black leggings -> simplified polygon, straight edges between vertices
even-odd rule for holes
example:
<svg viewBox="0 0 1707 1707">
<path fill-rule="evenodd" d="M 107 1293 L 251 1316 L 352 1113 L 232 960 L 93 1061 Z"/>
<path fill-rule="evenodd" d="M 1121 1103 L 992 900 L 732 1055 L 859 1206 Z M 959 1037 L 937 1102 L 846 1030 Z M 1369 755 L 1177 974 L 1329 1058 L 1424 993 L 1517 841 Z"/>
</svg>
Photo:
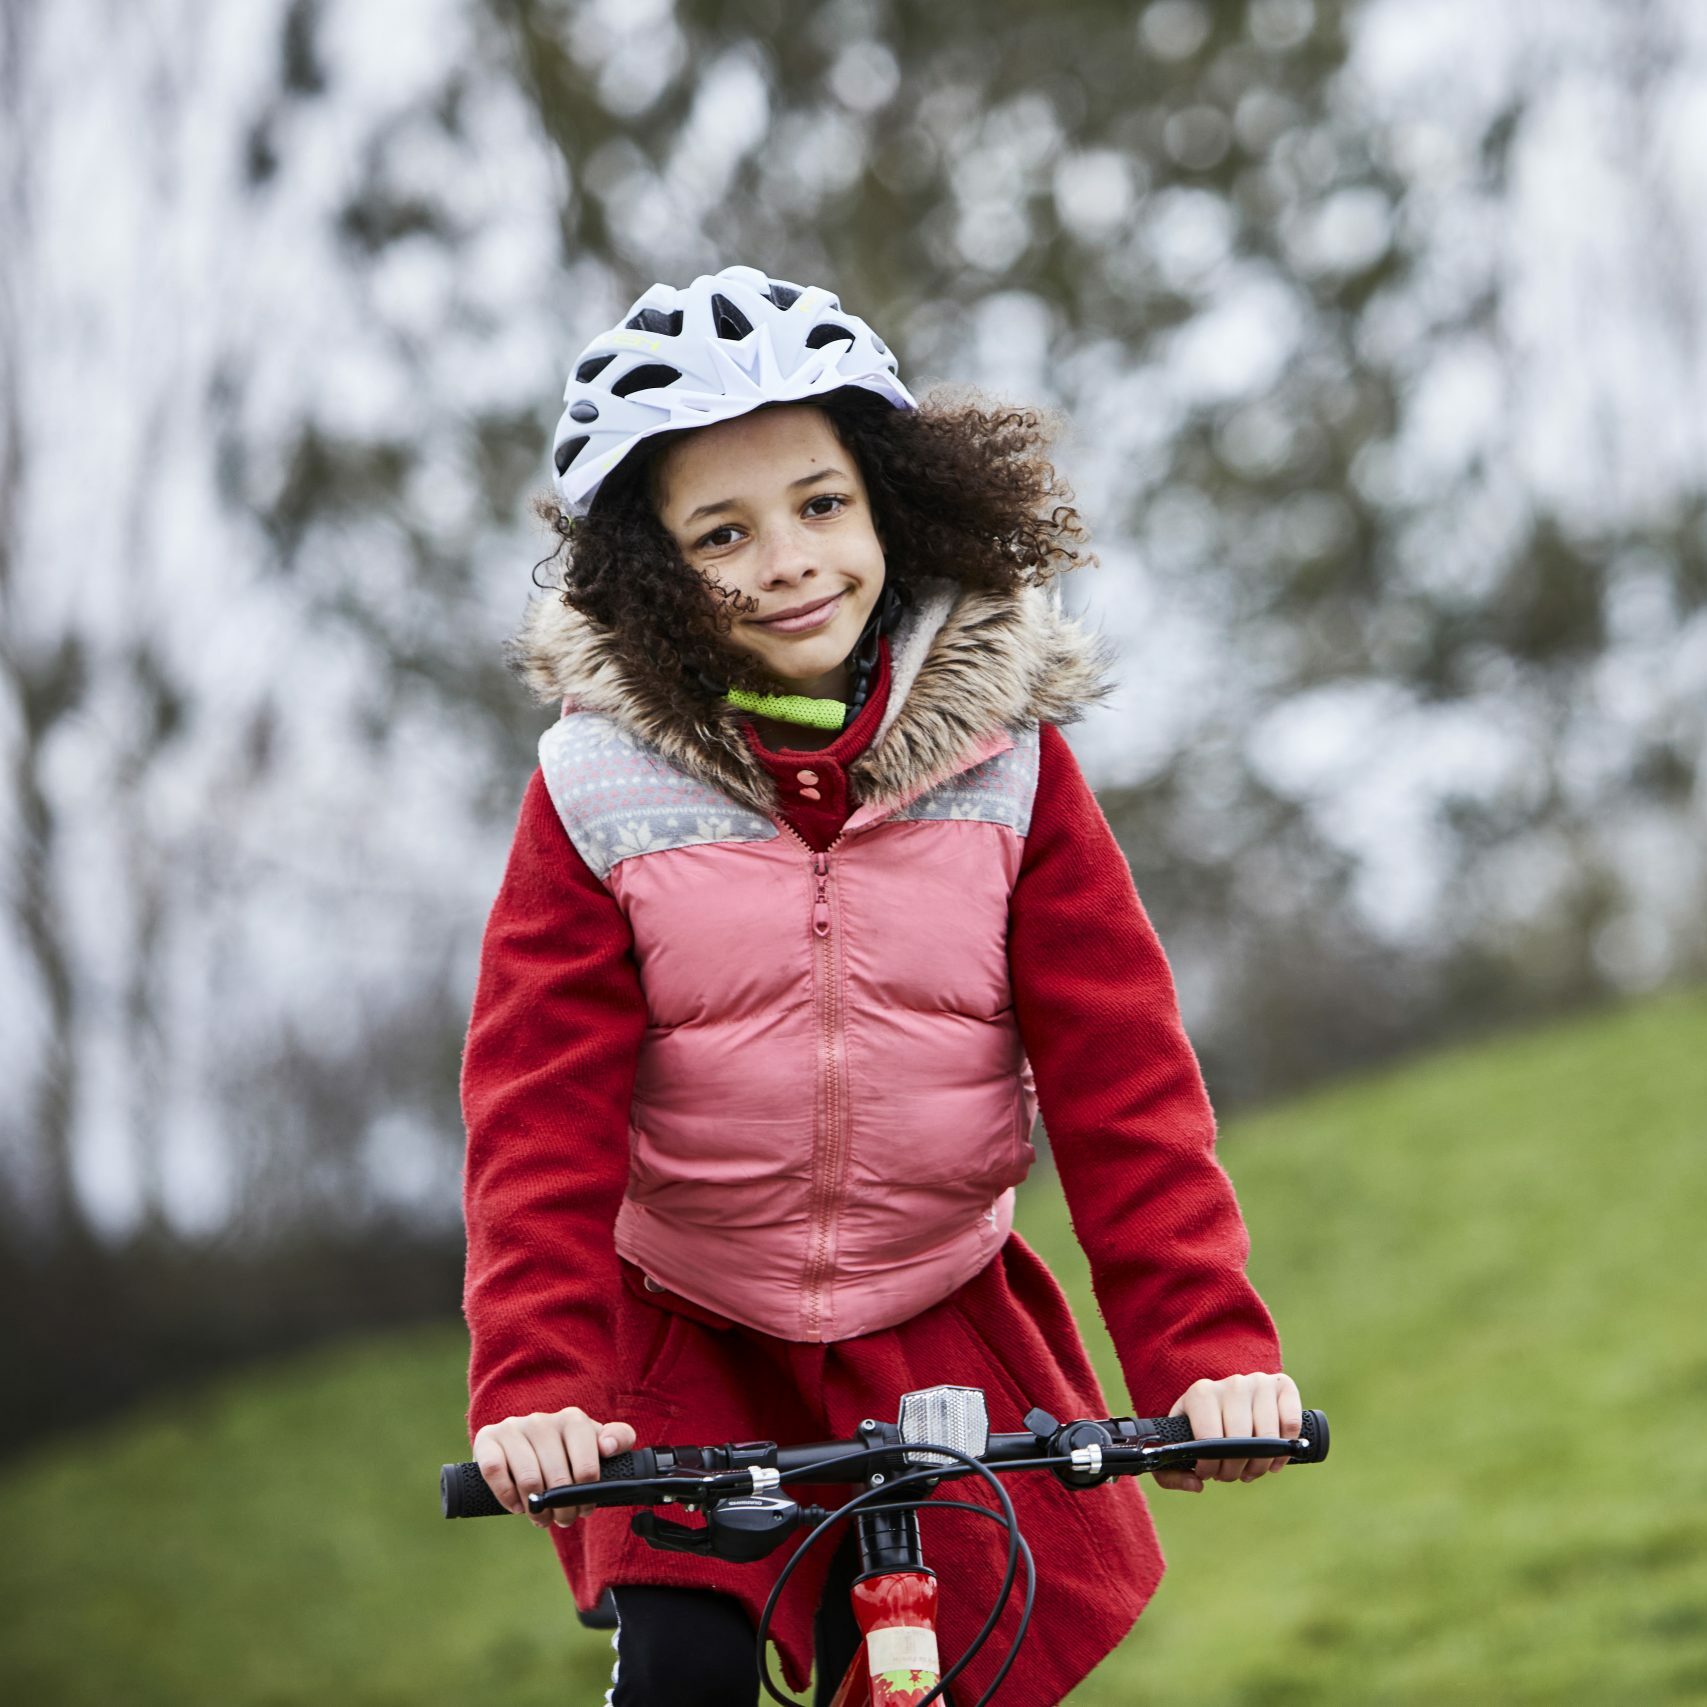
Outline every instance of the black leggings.
<svg viewBox="0 0 1707 1707">
<path fill-rule="evenodd" d="M 620 1622 L 616 1638 L 617 1663 L 608 1700 L 612 1707 L 754 1707 L 759 1700 L 754 1625 L 739 1600 L 718 1591 L 635 1585 L 614 1587 L 613 1594 Z M 859 1645 L 859 1632 L 849 1604 L 849 1590 L 856 1572 L 857 1546 L 850 1534 L 834 1556 L 814 1624 L 815 1707 L 827 1707 Z"/>
</svg>

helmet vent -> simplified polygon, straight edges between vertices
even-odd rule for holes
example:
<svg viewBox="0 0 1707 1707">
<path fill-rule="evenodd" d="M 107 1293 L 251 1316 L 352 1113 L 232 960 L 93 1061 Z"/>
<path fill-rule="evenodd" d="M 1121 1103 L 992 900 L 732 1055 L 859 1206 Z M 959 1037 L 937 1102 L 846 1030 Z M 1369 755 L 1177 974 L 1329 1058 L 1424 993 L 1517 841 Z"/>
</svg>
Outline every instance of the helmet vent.
<svg viewBox="0 0 1707 1707">
<path fill-rule="evenodd" d="M 833 323 L 826 323 L 813 329 L 806 339 L 806 344 L 808 348 L 819 349 L 830 343 L 843 340 L 852 342 L 855 334 L 847 328 Z"/>
<path fill-rule="evenodd" d="M 682 332 L 683 312 L 679 309 L 671 311 L 650 307 L 641 310 L 625 323 L 627 328 L 661 335 L 678 336 Z"/>
<path fill-rule="evenodd" d="M 801 295 L 801 291 L 790 286 L 772 282 L 765 293 L 774 306 L 781 310 L 788 310 Z"/>
<path fill-rule="evenodd" d="M 562 442 L 556 449 L 554 460 L 557 473 L 562 476 L 580 452 L 588 444 L 589 435 L 581 435 Z"/>
<path fill-rule="evenodd" d="M 669 386 L 680 378 L 680 371 L 667 365 L 653 363 L 636 367 L 612 383 L 611 390 L 614 396 L 626 398 L 638 390 Z"/>
<path fill-rule="evenodd" d="M 713 295 L 711 304 L 716 335 L 720 338 L 731 341 L 737 341 L 749 335 L 753 329 L 751 323 L 741 310 L 721 294 Z"/>
<path fill-rule="evenodd" d="M 577 383 L 588 383 L 600 373 L 615 357 L 615 352 L 592 357 L 580 363 L 574 372 Z"/>
</svg>

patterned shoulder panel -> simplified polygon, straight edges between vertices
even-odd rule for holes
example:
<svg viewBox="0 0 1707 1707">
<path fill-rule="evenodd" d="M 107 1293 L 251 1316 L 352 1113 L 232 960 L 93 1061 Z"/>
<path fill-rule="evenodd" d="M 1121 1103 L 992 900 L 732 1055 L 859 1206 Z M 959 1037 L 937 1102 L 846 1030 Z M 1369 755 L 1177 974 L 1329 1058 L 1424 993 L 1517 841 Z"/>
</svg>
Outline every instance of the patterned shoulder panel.
<svg viewBox="0 0 1707 1707">
<path fill-rule="evenodd" d="M 634 856 L 702 844 L 772 840 L 780 834 L 775 824 L 705 783 L 674 769 L 646 744 L 604 715 L 579 711 L 563 717 L 540 737 L 539 758 L 548 790 L 569 837 L 591 871 L 603 881 L 618 862 Z"/>
<path fill-rule="evenodd" d="M 974 820 L 1008 825 L 1023 837 L 1028 832 L 1038 778 L 1041 730 L 1034 720 L 1013 731 L 1013 747 L 943 782 L 894 815 L 897 820 Z"/>
</svg>

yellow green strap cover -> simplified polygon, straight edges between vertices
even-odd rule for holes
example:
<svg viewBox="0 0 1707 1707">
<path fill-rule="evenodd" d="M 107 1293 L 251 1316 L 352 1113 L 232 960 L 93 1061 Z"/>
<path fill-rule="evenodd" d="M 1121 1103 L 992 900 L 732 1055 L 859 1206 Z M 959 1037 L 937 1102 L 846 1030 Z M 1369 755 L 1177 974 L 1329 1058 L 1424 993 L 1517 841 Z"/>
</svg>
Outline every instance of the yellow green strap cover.
<svg viewBox="0 0 1707 1707">
<path fill-rule="evenodd" d="M 751 714 L 828 731 L 839 731 L 844 725 L 847 707 L 843 701 L 813 698 L 801 695 L 764 695 L 732 688 L 726 696 L 728 702 Z"/>
</svg>

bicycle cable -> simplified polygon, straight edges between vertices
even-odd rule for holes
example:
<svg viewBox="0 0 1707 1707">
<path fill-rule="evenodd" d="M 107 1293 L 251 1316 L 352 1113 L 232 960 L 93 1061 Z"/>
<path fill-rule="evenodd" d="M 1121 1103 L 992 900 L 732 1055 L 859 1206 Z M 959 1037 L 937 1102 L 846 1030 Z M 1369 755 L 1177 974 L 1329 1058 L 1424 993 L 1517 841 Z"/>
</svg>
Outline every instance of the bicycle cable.
<svg viewBox="0 0 1707 1707">
<path fill-rule="evenodd" d="M 950 1683 L 979 1652 L 991 1633 L 1009 1594 L 1005 1593 L 998 1596 L 990 1613 L 974 1640 L 950 1669 L 915 1707 L 927 1707 L 939 1700 Z M 1004 1515 L 984 1506 L 973 1506 L 966 1502 L 934 1501 L 890 1501 L 879 1502 L 885 1511 L 917 1510 L 929 1505 L 942 1509 L 970 1509 L 1007 1527 Z M 771 1697 L 780 1702 L 787 1700 L 778 1692 L 768 1670 L 768 1657 L 762 1645 L 769 1635 L 769 1621 L 773 1617 L 778 1596 L 774 1592 L 760 1621 L 758 1640 L 760 1644 L 760 1677 Z M 1029 1573 L 1034 1573 L 1029 1547 L 1020 1535 L 1004 1578 L 1010 1593 L 1013 1569 L 1022 1555 Z M 842 1519 L 842 1509 L 827 1517 L 807 1538 L 799 1552 L 803 1552 Z M 779 1577 L 778 1590 L 792 1571 L 794 1562 L 792 1558 Z M 1026 1602 L 1028 1607 L 1032 1599 L 1034 1584 L 1028 1575 Z M 1008 1668 L 1006 1662 L 1001 1670 L 1003 1675 Z M 850 1510 L 848 1515 L 857 1515 L 857 1510 Z"/>
<path fill-rule="evenodd" d="M 1015 1637 L 988 1687 L 971 1707 L 987 1707 L 1018 1657 L 1020 1643 L 1029 1626 L 1035 1601 L 1036 1583 L 1035 1562 L 1022 1531 L 1018 1537 L 1020 1558 L 1026 1568 L 1026 1581 L 1019 1622 Z M 992 1611 L 984 1625 L 952 1669 L 942 1677 L 941 1687 L 945 1689 L 979 1651 L 1006 1605 L 1011 1593 L 1011 1576 L 1010 1572 L 1004 1579 L 1004 1586 L 995 1599 Z M 893 1509 L 965 1510 L 1002 1524 L 1002 1515 L 988 1507 L 963 1501 L 926 1499 L 899 1503 Z M 921 1698 L 920 1707 L 930 1698 Z"/>
<path fill-rule="evenodd" d="M 829 1513 L 807 1536 L 781 1570 L 760 1618 L 757 1635 L 760 1681 L 773 1700 L 791 1707 L 771 1678 L 766 1647 L 770 1625 L 782 1590 L 811 1547 L 838 1524 L 874 1505 L 892 1509 L 971 1509 L 1005 1526 L 1010 1546 L 1001 1590 L 976 1638 L 915 1707 L 927 1707 L 943 1698 L 945 1690 L 986 1643 L 1011 1595 L 1013 1581 L 1022 1555 L 1027 1569 L 1027 1586 L 1020 1625 L 997 1677 L 998 1684 L 1010 1668 L 1027 1631 L 1035 1597 L 1035 1564 L 1019 1527 L 1010 1496 L 997 1475 L 978 1459 L 956 1448 L 928 1443 L 907 1443 L 907 1452 L 926 1452 L 958 1460 L 964 1468 L 952 1474 L 975 1474 L 990 1485 L 1000 1503 L 1000 1511 L 957 1501 L 924 1500 L 900 1502 L 891 1498 L 895 1489 L 943 1479 L 945 1467 L 937 1466 L 909 1472 L 878 1488 L 869 1489 Z M 820 1467 L 811 1464 L 783 1474 L 782 1481 L 809 1481 Z M 973 1707 L 984 1707 L 991 1697 L 988 1690 Z"/>
</svg>

